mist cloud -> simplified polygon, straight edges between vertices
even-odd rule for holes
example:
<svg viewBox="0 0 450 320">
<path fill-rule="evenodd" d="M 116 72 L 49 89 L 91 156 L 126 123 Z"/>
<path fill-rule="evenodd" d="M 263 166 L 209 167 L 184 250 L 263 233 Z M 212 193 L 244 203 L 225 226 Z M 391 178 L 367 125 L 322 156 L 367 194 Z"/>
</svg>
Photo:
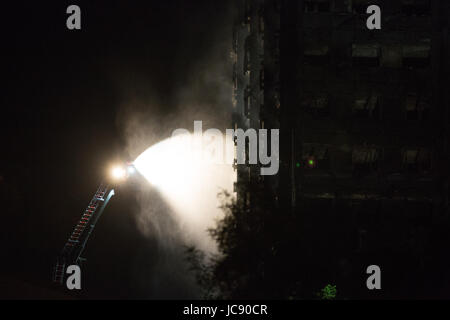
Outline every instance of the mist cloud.
<svg viewBox="0 0 450 320">
<path fill-rule="evenodd" d="M 117 117 L 117 124 L 123 134 L 129 159 L 133 160 L 150 147 L 170 137 L 173 130 L 184 127 L 192 132 L 194 120 L 202 120 L 204 129 L 213 128 L 224 130 L 231 126 L 231 63 L 230 56 L 232 40 L 232 9 L 221 13 L 221 20 L 214 16 L 215 22 L 209 25 L 205 20 L 197 27 L 206 34 L 193 34 L 192 37 L 205 37 L 208 41 L 203 39 L 192 42 L 204 45 L 197 51 L 191 47 L 179 51 L 175 60 L 179 65 L 179 71 L 175 65 L 167 69 L 173 82 L 168 90 L 161 90 L 157 77 L 148 69 L 141 70 L 132 63 L 123 65 L 120 69 L 110 71 L 112 76 L 121 95 L 121 102 Z M 214 245 L 206 232 L 206 228 L 210 227 L 215 218 L 220 217 L 217 195 L 221 188 L 231 188 L 229 174 L 233 173 L 230 165 L 226 168 L 205 168 L 196 190 L 190 190 L 191 199 L 187 199 L 182 205 L 165 190 L 149 185 L 144 185 L 135 195 L 140 207 L 135 213 L 137 230 L 148 238 L 157 241 L 158 249 L 158 257 L 142 254 L 136 258 L 134 270 L 136 279 L 144 289 L 148 287 L 149 297 L 180 298 L 198 298 L 200 293 L 184 259 L 184 246 L 193 244 L 207 252 L 214 252 Z M 189 38 L 180 40 L 179 46 L 189 46 Z M 194 215 L 206 219 L 191 219 Z"/>
</svg>

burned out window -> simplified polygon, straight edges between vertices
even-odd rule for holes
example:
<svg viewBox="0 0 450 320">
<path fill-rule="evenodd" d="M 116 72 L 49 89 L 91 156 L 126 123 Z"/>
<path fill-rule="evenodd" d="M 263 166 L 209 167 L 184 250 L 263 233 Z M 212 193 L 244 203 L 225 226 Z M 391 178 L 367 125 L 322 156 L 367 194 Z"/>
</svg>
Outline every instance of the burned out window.
<svg viewBox="0 0 450 320">
<path fill-rule="evenodd" d="M 265 75 L 264 71 L 265 69 L 263 65 L 262 65 L 260 70 L 259 79 L 260 89 L 263 90 L 264 88 L 265 79 Z"/>
<path fill-rule="evenodd" d="M 429 100 L 424 96 L 419 97 L 417 93 L 408 93 L 405 99 L 405 116 L 406 120 L 417 120 L 422 121 L 428 119 L 430 110 Z"/>
<path fill-rule="evenodd" d="M 312 1 L 306 1 L 304 4 L 304 11 L 307 12 L 316 12 L 316 3 Z"/>
<path fill-rule="evenodd" d="M 370 5 L 377 4 L 378 4 L 378 1 L 372 0 L 353 0 L 351 1 L 352 11 L 354 13 L 361 14 L 365 14 L 367 13 L 367 9 Z"/>
<path fill-rule="evenodd" d="M 244 50 L 243 69 L 243 73 L 246 74 L 250 72 L 251 65 L 250 64 L 250 36 L 245 39 Z"/>
<path fill-rule="evenodd" d="M 402 163 L 404 170 L 410 173 L 423 173 L 429 171 L 431 168 L 431 154 L 430 150 L 426 148 L 412 147 L 407 147 L 402 150 Z"/>
<path fill-rule="evenodd" d="M 351 7 L 347 1 L 348 0 L 334 0 L 333 6 L 332 10 L 336 12 L 347 12 L 352 9 L 351 8 Z"/>
<path fill-rule="evenodd" d="M 251 19 L 251 0 L 245 0 L 244 3 L 244 13 L 243 11 L 244 19 L 244 23 L 250 23 Z"/>
<path fill-rule="evenodd" d="M 402 66 L 402 49 L 401 45 L 388 45 L 390 46 L 385 46 L 382 48 L 381 59 L 381 64 L 383 67 L 396 68 L 401 68 Z"/>
<path fill-rule="evenodd" d="M 308 169 L 319 169 L 328 170 L 330 165 L 329 153 L 329 149 L 327 145 L 322 144 L 310 143 L 304 143 L 302 147 L 303 148 L 302 153 L 302 160 L 301 167 Z"/>
<path fill-rule="evenodd" d="M 237 68 L 236 69 L 236 64 L 233 64 L 232 76 L 233 82 L 233 89 L 236 90 L 237 90 L 238 86 L 238 78 L 236 70 Z"/>
<path fill-rule="evenodd" d="M 281 10 L 281 1 L 273 1 L 273 8 L 275 11 L 275 12 L 279 13 Z"/>
<path fill-rule="evenodd" d="M 306 64 L 315 65 L 323 65 L 328 63 L 329 59 L 329 47 L 326 45 L 307 45 L 304 50 L 304 56 L 305 62 Z"/>
<path fill-rule="evenodd" d="M 380 119 L 381 117 L 380 105 L 379 100 L 379 96 L 373 93 L 371 94 L 357 97 L 354 101 L 353 108 L 352 112 L 354 117 L 358 119 Z"/>
<path fill-rule="evenodd" d="M 428 43 L 426 44 L 409 45 L 403 47 L 403 57 L 402 61 L 403 67 L 410 68 L 425 68 L 430 66 L 430 46 Z"/>
<path fill-rule="evenodd" d="M 274 63 L 278 65 L 279 64 L 280 52 L 280 34 L 279 32 L 275 32 L 273 39 L 272 51 L 273 55 Z"/>
<path fill-rule="evenodd" d="M 380 151 L 377 147 L 373 146 L 358 146 L 353 149 L 352 155 L 352 159 L 353 171 L 355 175 L 359 176 L 371 173 L 377 170 L 380 158 Z"/>
<path fill-rule="evenodd" d="M 355 66 L 371 67 L 375 67 L 379 66 L 380 62 L 380 46 L 376 44 L 352 44 L 352 64 Z"/>
<path fill-rule="evenodd" d="M 318 116 L 328 116 L 330 112 L 330 99 L 328 93 L 321 93 L 319 94 L 310 94 L 306 96 L 302 99 L 302 107 L 307 113 Z"/>
<path fill-rule="evenodd" d="M 304 11 L 307 12 L 329 12 L 331 9 L 331 1 L 329 0 L 306 0 L 304 6 Z"/>
<path fill-rule="evenodd" d="M 251 100 L 251 90 L 249 86 L 248 85 L 245 89 L 244 94 L 244 115 L 248 117 L 250 116 Z"/>
<path fill-rule="evenodd" d="M 431 10 L 431 1 L 429 0 L 402 0 L 402 13 L 406 15 L 426 15 L 430 14 Z"/>
<path fill-rule="evenodd" d="M 263 13 L 260 13 L 259 20 L 259 31 L 260 33 L 264 33 L 265 27 L 265 22 Z"/>
<path fill-rule="evenodd" d="M 364 228 L 358 228 L 357 232 L 358 236 L 357 243 L 357 251 L 360 252 L 365 251 L 363 250 L 367 249 L 368 239 L 368 231 Z"/>
<path fill-rule="evenodd" d="M 367 6 L 367 1 L 361 0 L 355 0 L 353 1 L 352 2 L 352 12 L 360 14 L 362 14 L 366 13 Z"/>
</svg>

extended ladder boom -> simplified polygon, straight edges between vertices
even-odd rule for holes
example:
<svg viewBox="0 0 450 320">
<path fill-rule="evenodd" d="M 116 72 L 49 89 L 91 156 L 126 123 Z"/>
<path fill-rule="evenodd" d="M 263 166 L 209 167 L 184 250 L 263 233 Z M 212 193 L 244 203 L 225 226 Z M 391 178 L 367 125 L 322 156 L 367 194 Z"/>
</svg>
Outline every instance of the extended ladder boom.
<svg viewBox="0 0 450 320">
<path fill-rule="evenodd" d="M 101 184 L 94 195 L 88 206 L 82 215 L 78 223 L 75 227 L 71 235 L 64 246 L 63 250 L 59 256 L 54 270 L 53 279 L 54 282 L 62 284 L 64 281 L 66 265 L 80 265 L 83 260 L 81 256 L 89 237 L 108 202 L 114 194 L 114 189 L 109 189 L 108 185 Z"/>
</svg>

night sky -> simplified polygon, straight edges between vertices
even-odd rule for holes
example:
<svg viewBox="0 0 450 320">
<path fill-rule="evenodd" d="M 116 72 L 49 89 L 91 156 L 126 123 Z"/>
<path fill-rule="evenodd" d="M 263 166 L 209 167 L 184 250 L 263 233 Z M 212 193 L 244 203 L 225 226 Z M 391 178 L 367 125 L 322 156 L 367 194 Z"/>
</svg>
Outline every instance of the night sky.
<svg viewBox="0 0 450 320">
<path fill-rule="evenodd" d="M 1 33 L 2 88 L 1 101 L 1 138 L 0 179 L 2 215 L 0 282 L 3 288 L 0 295 L 7 297 L 25 298 L 70 297 L 52 288 L 51 277 L 55 259 L 102 178 L 106 164 L 116 160 L 127 160 L 137 155 L 128 149 L 123 119 L 133 107 L 151 117 L 153 123 L 179 112 L 180 88 L 190 88 L 200 65 L 207 70 L 211 51 L 222 52 L 215 56 L 225 60 L 229 52 L 219 50 L 231 35 L 223 23 L 230 12 L 228 1 L 175 0 L 134 2 L 110 1 L 18 1 L 2 4 Z M 155 291 L 151 283 L 137 279 L 140 274 L 152 274 L 160 256 L 157 239 L 145 239 L 138 230 L 132 212 L 136 208 L 133 186 L 124 186 L 99 222 L 86 250 L 87 263 L 84 278 L 89 287 L 80 294 L 84 298 L 169 298 L 192 297 L 192 291 L 177 282 L 176 276 L 157 286 L 167 289 Z M 80 5 L 82 12 L 82 30 L 72 32 L 66 28 L 66 7 L 71 4 Z M 198 94 L 198 98 L 190 95 L 190 104 L 207 105 L 212 98 Z M 142 102 L 133 106 L 126 103 L 129 97 Z M 199 93 L 203 90 L 201 80 L 196 86 Z M 217 114 L 217 110 L 208 109 L 199 111 Z M 147 100 L 157 101 L 149 110 Z M 149 189 L 149 195 L 156 197 Z"/>
</svg>

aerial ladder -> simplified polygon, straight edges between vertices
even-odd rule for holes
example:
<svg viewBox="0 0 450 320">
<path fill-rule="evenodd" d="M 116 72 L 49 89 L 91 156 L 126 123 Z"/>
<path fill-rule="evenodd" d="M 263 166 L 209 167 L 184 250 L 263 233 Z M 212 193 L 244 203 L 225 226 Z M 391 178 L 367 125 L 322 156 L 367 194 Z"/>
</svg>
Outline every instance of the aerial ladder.
<svg viewBox="0 0 450 320">
<path fill-rule="evenodd" d="M 53 274 L 53 282 L 60 284 L 63 284 L 65 279 L 65 271 L 68 265 L 76 265 L 80 266 L 85 259 L 81 257 L 82 254 L 87 242 L 97 223 L 109 201 L 114 194 L 114 190 L 107 185 L 102 183 L 98 188 L 67 241 L 57 259 Z"/>
</svg>

